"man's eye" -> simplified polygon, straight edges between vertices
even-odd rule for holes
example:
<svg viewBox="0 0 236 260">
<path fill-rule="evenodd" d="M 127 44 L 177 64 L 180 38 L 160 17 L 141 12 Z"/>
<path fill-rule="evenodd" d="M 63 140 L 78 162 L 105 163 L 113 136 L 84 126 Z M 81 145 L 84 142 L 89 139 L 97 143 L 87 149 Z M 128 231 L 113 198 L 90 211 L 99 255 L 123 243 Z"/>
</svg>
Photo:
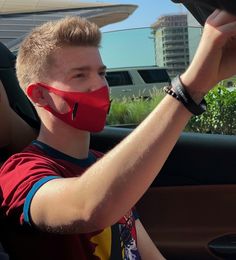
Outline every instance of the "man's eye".
<svg viewBox="0 0 236 260">
<path fill-rule="evenodd" d="M 103 77 L 107 76 L 106 75 L 106 71 L 102 71 L 104 72 L 100 72 L 99 75 Z"/>
<path fill-rule="evenodd" d="M 85 77 L 85 74 L 78 74 L 77 73 L 76 78 L 81 78 Z"/>
</svg>

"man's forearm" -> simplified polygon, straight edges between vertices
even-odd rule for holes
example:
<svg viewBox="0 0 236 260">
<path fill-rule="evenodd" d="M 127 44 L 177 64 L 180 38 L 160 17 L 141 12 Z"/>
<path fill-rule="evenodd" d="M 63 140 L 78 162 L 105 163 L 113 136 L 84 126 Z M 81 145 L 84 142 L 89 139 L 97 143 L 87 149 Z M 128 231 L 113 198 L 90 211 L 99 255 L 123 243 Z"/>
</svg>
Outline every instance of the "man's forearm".
<svg viewBox="0 0 236 260">
<path fill-rule="evenodd" d="M 95 221 L 100 220 L 105 223 L 98 224 L 106 226 L 117 221 L 119 217 L 123 215 L 134 205 L 147 189 L 159 172 L 185 126 L 191 116 L 190 112 L 185 109 L 181 103 L 170 96 L 166 96 L 159 106 L 150 114 L 146 120 L 125 139 L 102 159 L 87 171 L 83 178 L 77 181 L 80 187 L 86 187 L 83 192 L 83 198 L 90 198 L 87 205 L 91 215 Z"/>
</svg>

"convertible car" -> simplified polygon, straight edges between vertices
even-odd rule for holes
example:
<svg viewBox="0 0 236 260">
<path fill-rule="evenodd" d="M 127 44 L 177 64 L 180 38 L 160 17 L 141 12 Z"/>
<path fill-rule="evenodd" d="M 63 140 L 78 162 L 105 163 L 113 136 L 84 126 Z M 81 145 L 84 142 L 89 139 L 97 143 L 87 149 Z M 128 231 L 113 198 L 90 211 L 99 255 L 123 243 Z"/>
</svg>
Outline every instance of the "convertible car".
<svg viewBox="0 0 236 260">
<path fill-rule="evenodd" d="M 169 259 L 193 260 L 222 259 L 236 259 L 236 141 L 236 136 L 192 133 L 183 133 L 174 148 L 159 175 L 137 205 L 137 209 L 144 225 L 152 238 L 165 257 Z M 28 123 L 35 128 L 39 128 L 38 118 L 34 110 L 19 88 L 14 72 L 14 57 L 4 45 L 0 45 L 0 77 L 5 87 L 11 107 Z M 131 132 L 133 128 L 112 127 L 107 126 L 102 133 L 92 135 L 92 148 L 105 152 L 111 149 Z M 180 1 L 176 0 L 172 2 L 182 2 L 203 25 L 206 18 L 215 8 L 227 8 L 232 3 L 230 10 L 236 13 L 236 5 L 233 0 L 203 1 Z M 1 158 L 7 158 L 8 155 L 1 149 Z"/>
</svg>

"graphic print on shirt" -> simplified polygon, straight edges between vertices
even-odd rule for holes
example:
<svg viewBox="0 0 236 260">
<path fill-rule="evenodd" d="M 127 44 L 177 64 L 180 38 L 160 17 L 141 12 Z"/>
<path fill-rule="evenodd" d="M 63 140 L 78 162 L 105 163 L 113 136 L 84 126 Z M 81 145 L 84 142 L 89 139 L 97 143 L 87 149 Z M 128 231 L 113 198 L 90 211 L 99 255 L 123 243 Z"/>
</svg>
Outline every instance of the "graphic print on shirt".
<svg viewBox="0 0 236 260">
<path fill-rule="evenodd" d="M 111 254 L 111 250 L 112 232 L 110 227 L 105 229 L 102 232 L 91 238 L 91 242 L 96 245 L 96 246 L 95 250 L 93 254 L 98 257 L 98 259 L 104 260 L 106 259 L 110 259 Z"/>
<path fill-rule="evenodd" d="M 97 257 L 101 260 L 113 259 L 130 260 L 140 260 L 141 258 L 137 249 L 136 236 L 135 224 L 135 220 L 132 211 L 130 211 L 116 224 L 111 227 L 105 229 L 100 233 L 93 236 L 90 240 L 96 247 L 93 255 Z M 117 239 L 113 237 L 120 236 Z"/>
<path fill-rule="evenodd" d="M 121 239 L 122 256 L 124 260 L 131 260 L 129 259 L 136 260 L 141 260 L 141 258 L 137 248 L 136 237 L 135 220 L 132 211 L 130 211 L 118 222 Z"/>
</svg>

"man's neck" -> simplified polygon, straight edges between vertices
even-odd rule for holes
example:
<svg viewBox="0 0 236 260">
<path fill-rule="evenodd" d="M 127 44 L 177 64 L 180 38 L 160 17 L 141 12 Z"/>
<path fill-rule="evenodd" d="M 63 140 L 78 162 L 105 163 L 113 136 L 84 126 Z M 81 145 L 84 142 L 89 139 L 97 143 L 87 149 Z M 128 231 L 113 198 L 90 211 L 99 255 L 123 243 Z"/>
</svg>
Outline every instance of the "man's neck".
<svg viewBox="0 0 236 260">
<path fill-rule="evenodd" d="M 42 125 L 39 135 L 37 139 L 42 142 L 43 142 L 57 150 L 62 152 L 68 155 L 78 159 L 84 159 L 88 157 L 90 141 L 90 133 L 84 131 L 80 131 L 76 129 L 72 129 L 72 131 L 68 131 L 68 129 L 58 127 L 57 129 L 52 132 L 53 131 L 49 131 L 43 126 Z"/>
</svg>

